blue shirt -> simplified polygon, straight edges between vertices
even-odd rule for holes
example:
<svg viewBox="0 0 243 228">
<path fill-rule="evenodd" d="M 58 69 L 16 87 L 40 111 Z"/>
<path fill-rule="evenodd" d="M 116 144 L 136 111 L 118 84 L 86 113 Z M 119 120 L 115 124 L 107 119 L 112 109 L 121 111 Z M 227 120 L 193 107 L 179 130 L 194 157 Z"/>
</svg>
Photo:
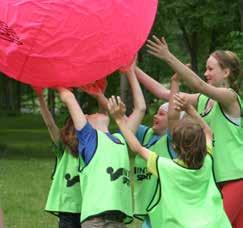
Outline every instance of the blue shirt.
<svg viewBox="0 0 243 228">
<path fill-rule="evenodd" d="M 96 151 L 97 143 L 97 130 L 94 128 L 87 122 L 84 127 L 80 130 L 77 131 L 78 147 L 79 154 L 82 158 L 86 166 L 89 162 L 90 162 Z M 120 143 L 120 140 L 113 136 L 110 132 L 106 132 L 105 134 L 114 142 L 116 143 Z"/>
<path fill-rule="evenodd" d="M 154 133 L 152 137 L 149 139 L 148 143 L 144 145 L 143 143 L 146 133 L 149 129 L 150 128 L 144 125 L 140 125 L 136 133 L 136 136 L 138 140 L 144 147 L 148 148 L 159 140 L 162 136 Z M 168 129 L 166 131 L 166 135 L 168 139 L 169 143 L 169 149 L 170 155 L 171 155 L 173 159 L 177 157 L 177 155 L 175 151 L 172 146 L 172 137 Z"/>
</svg>

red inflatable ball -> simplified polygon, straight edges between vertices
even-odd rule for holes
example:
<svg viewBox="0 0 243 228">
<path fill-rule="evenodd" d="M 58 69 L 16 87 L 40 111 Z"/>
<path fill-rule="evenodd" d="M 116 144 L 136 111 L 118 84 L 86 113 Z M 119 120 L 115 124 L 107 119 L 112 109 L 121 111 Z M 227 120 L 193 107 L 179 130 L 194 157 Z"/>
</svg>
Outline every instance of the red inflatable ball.
<svg viewBox="0 0 243 228">
<path fill-rule="evenodd" d="M 0 0 L 0 71 L 12 78 L 35 87 L 78 87 L 103 78 L 120 68 L 126 68 L 131 62 L 137 52 L 145 42 L 153 23 L 157 8 L 157 0 L 45 0 Z"/>
</svg>

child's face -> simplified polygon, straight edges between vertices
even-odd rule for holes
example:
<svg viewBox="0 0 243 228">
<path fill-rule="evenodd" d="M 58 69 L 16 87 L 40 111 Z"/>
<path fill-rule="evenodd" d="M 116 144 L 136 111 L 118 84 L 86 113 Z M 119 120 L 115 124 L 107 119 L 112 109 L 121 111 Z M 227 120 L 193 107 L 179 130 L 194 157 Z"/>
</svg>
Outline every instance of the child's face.
<svg viewBox="0 0 243 228">
<path fill-rule="evenodd" d="M 216 58 L 213 57 L 215 56 L 210 56 L 207 61 L 206 66 L 206 70 L 204 74 L 205 77 L 208 84 L 216 86 L 220 86 L 221 82 L 229 75 L 224 71 L 225 70 L 221 68 Z"/>
<path fill-rule="evenodd" d="M 155 133 L 160 135 L 167 127 L 168 125 L 167 115 L 167 111 L 166 111 L 161 108 L 160 108 L 154 116 L 153 119 L 153 123 L 152 128 Z"/>
</svg>

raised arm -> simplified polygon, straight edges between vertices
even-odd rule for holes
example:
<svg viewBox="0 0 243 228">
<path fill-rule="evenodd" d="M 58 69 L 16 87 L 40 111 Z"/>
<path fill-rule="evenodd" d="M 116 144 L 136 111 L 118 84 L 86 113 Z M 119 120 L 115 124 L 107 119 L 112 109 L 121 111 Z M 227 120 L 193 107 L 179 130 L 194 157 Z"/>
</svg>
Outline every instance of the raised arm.
<svg viewBox="0 0 243 228">
<path fill-rule="evenodd" d="M 144 98 L 143 93 L 140 86 L 136 76 L 135 73 L 135 60 L 133 64 L 130 68 L 126 73 L 131 89 L 133 98 L 133 104 L 134 106 L 133 111 L 127 118 L 127 125 L 130 129 L 132 132 L 136 132 L 139 125 L 141 123 L 145 113 L 146 109 L 146 104 Z"/>
<path fill-rule="evenodd" d="M 189 87 L 193 89 L 197 92 L 202 93 L 215 100 L 222 104 L 225 109 L 229 111 L 229 107 L 233 104 L 232 103 L 236 102 L 236 97 L 234 93 L 230 90 L 226 88 L 221 88 L 210 85 L 203 81 L 197 74 L 187 67 L 170 52 L 164 38 L 160 39 L 155 36 L 153 36 L 153 41 L 149 40 L 147 45 L 149 49 L 148 52 L 157 57 L 167 62 L 175 72 L 177 72 L 180 77 L 186 82 Z"/>
<path fill-rule="evenodd" d="M 168 114 L 168 126 L 171 134 L 172 134 L 174 129 L 178 122 L 180 117 L 180 110 L 176 109 L 176 107 L 174 103 L 174 98 L 173 98 L 175 94 L 179 92 L 179 85 L 178 76 L 176 75 L 174 75 L 171 80 L 171 91 L 169 103 Z"/>
<path fill-rule="evenodd" d="M 84 127 L 87 122 L 86 118 L 76 99 L 74 95 L 70 90 L 63 88 L 58 88 L 58 90 L 60 97 L 62 101 L 67 107 L 69 111 L 71 117 L 75 126 L 76 130 L 80 130 Z"/>
<path fill-rule="evenodd" d="M 52 115 L 49 110 L 46 102 L 42 92 L 38 93 L 37 91 L 37 96 L 40 106 L 40 111 L 42 115 L 42 117 L 47 127 L 49 133 L 52 140 L 55 145 L 58 145 L 58 142 L 60 138 L 60 134 L 59 129 L 56 124 L 54 120 Z"/>
<path fill-rule="evenodd" d="M 109 99 L 108 105 L 108 109 L 110 113 L 116 122 L 127 142 L 129 146 L 132 151 L 139 154 L 146 160 L 148 159 L 149 155 L 149 150 L 144 147 L 143 148 L 137 139 L 134 134 L 127 125 L 127 123 L 125 115 L 125 106 L 123 102 L 121 101 L 120 97 L 117 97 L 117 100 L 113 95 L 112 98 Z"/>
<path fill-rule="evenodd" d="M 140 83 L 149 91 L 156 97 L 164 100 L 169 101 L 170 95 L 170 90 L 168 89 L 160 83 L 159 82 L 155 80 L 143 71 L 138 67 L 137 66 L 135 70 L 136 74 L 136 75 Z"/>
<path fill-rule="evenodd" d="M 138 67 L 136 67 L 136 75 L 140 83 L 142 83 L 144 87 L 156 97 L 163 100 L 169 101 L 170 97 L 170 90 L 168 89 L 162 84 L 155 80 L 147 74 L 144 72 Z M 197 106 L 197 102 L 198 94 L 193 94 L 183 93 L 188 99 L 193 106 Z"/>
<path fill-rule="evenodd" d="M 198 122 L 203 129 L 206 136 L 207 142 L 207 144 L 211 144 L 212 140 L 212 132 L 210 128 L 204 120 L 197 112 L 193 106 L 187 101 L 186 97 L 185 97 L 181 94 L 175 94 L 174 97 L 174 104 L 176 109 L 182 111 L 184 111 L 189 115 L 197 122 Z"/>
</svg>

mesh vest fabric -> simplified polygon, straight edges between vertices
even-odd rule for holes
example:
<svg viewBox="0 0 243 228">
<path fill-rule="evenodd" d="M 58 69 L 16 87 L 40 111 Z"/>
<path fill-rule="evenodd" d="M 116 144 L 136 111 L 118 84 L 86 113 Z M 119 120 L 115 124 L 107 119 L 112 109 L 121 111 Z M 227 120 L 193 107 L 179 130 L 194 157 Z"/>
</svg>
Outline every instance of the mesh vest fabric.
<svg viewBox="0 0 243 228">
<path fill-rule="evenodd" d="M 80 173 L 81 193 L 83 197 L 82 206 L 81 223 L 88 219 L 104 212 L 113 211 L 121 212 L 128 216 L 124 220 L 125 223 L 132 221 L 132 198 L 130 180 L 129 174 L 130 170 L 129 158 L 126 144 L 124 138 L 119 134 L 113 134 L 122 142 L 119 144 L 114 142 L 104 133 L 97 130 L 97 146 L 95 154 L 89 164 L 82 169 Z"/>
<path fill-rule="evenodd" d="M 62 155 L 57 160 L 56 168 L 51 185 L 45 209 L 46 211 L 51 212 L 57 214 L 61 212 L 80 213 L 81 209 L 81 204 L 82 200 L 81 198 L 81 194 L 78 169 L 79 165 L 79 160 L 71 155 L 66 149 Z"/>
<path fill-rule="evenodd" d="M 226 228 L 231 227 L 230 223 L 224 211 L 221 195 L 215 184 L 212 168 L 212 158 L 207 154 L 203 166 L 199 169 L 188 169 L 178 165 L 172 160 L 160 157 L 157 160 L 157 166 L 161 187 L 161 199 L 153 205 L 150 212 L 152 216 L 150 217 L 153 228 L 173 227 L 174 228 L 217 228 L 215 227 Z"/>
<path fill-rule="evenodd" d="M 134 168 L 134 217 L 143 220 L 147 213 L 146 209 L 148 206 L 153 197 L 155 197 L 154 194 L 156 193 L 156 189 L 158 185 L 158 178 L 150 173 L 147 169 L 147 162 L 142 158 L 138 155 L 135 157 Z M 152 145 L 151 144 L 148 148 L 159 155 L 163 157 L 171 158 L 170 157 L 168 150 L 167 141 L 167 136 L 162 136 L 161 138 Z M 143 141 L 143 145 L 145 146 L 147 145 L 154 134 L 153 129 L 149 128 L 145 136 Z"/>
<path fill-rule="evenodd" d="M 215 163 L 214 168 L 216 180 L 218 182 L 222 182 L 231 180 L 242 179 L 243 177 L 243 167 L 242 163 L 243 159 L 243 119 L 241 116 L 241 126 L 238 126 L 228 119 L 226 115 L 223 112 L 221 105 L 217 102 L 215 102 L 211 110 L 203 115 L 206 121 L 212 129 L 214 135 L 215 143 L 212 153 L 214 158 Z M 199 96 L 199 104 L 201 99 L 206 99 L 204 95 Z M 238 100 L 242 111 L 242 103 L 239 96 Z M 203 106 L 201 105 L 201 107 L 199 111 L 203 110 Z"/>
</svg>

